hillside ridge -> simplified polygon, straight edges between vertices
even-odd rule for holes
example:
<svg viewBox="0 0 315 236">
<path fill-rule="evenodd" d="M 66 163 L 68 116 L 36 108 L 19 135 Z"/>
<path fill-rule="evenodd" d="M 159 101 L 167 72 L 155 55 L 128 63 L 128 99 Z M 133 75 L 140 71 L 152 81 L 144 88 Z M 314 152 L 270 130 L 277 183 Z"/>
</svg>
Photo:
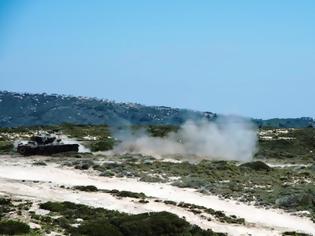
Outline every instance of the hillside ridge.
<svg viewBox="0 0 315 236">
<path fill-rule="evenodd" d="M 128 124 L 132 125 L 163 124 L 178 125 L 189 119 L 196 119 L 205 118 L 209 120 L 217 119 L 215 118 L 221 115 L 211 112 L 204 112 L 191 110 L 187 109 L 173 108 L 165 106 L 147 106 L 136 103 L 129 103 L 117 102 L 105 99 L 80 96 L 49 94 L 43 93 L 39 94 L 33 93 L 23 93 L 4 91 L 0 91 L 0 127 L 12 127 L 42 125 L 52 125 L 65 123 L 82 124 L 98 124 L 117 125 Z M 315 126 L 315 122 L 313 118 L 309 117 L 302 117 L 300 118 L 286 118 L 282 119 L 278 118 L 265 120 L 261 119 L 253 119 L 256 124 L 261 127 L 288 128 L 301 128 Z"/>
</svg>

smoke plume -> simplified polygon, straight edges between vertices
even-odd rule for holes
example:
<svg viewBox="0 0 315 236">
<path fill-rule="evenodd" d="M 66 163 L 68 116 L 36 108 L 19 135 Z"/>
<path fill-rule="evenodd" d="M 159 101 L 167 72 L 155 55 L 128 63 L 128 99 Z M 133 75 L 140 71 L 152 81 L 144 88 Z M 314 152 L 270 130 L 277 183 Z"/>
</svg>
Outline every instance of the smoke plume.
<svg viewBox="0 0 315 236">
<path fill-rule="evenodd" d="M 119 138 L 123 141 L 114 149 L 114 153 L 119 154 L 132 153 L 137 154 L 150 155 L 158 158 L 168 156 L 180 156 L 187 159 L 192 158 L 219 160 L 228 160 L 249 161 L 255 153 L 256 149 L 257 136 L 255 127 L 250 121 L 243 118 L 235 117 L 218 118 L 215 122 L 210 122 L 206 120 L 197 121 L 189 120 L 182 125 L 177 132 L 170 132 L 167 136 L 162 138 L 158 137 L 153 137 L 142 131 L 131 134 L 125 134 Z"/>
</svg>

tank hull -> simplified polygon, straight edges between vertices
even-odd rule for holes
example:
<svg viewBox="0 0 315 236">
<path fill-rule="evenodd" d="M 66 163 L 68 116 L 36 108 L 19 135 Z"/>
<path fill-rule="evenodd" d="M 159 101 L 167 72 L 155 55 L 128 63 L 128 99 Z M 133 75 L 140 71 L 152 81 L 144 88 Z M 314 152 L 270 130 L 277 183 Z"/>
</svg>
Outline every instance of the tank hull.
<svg viewBox="0 0 315 236">
<path fill-rule="evenodd" d="M 59 145 L 40 145 L 36 146 L 26 145 L 21 145 L 17 147 L 17 152 L 25 156 L 36 155 L 50 155 L 58 153 L 66 152 L 70 152 L 70 151 L 74 152 L 78 152 L 79 146 L 78 144 L 63 144 Z"/>
</svg>

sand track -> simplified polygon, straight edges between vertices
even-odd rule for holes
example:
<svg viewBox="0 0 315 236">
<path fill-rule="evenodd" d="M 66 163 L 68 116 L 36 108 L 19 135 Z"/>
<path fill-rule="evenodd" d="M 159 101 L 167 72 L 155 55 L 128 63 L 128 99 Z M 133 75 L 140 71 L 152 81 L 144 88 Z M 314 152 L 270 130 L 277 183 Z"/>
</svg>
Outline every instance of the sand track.
<svg viewBox="0 0 315 236">
<path fill-rule="evenodd" d="M 45 201 L 49 200 L 56 201 L 70 201 L 97 207 L 103 207 L 107 209 L 112 209 L 130 213 L 138 213 L 152 211 L 169 211 L 185 218 L 191 223 L 196 224 L 203 228 L 210 228 L 215 231 L 226 232 L 230 235 L 279 235 L 284 231 L 298 231 L 315 235 L 315 225 L 311 220 L 293 215 L 277 209 L 265 209 L 235 201 L 222 199 L 216 196 L 201 194 L 192 189 L 179 188 L 168 184 L 156 183 L 149 183 L 141 182 L 135 179 L 119 178 L 111 178 L 95 176 L 91 173 L 67 168 L 62 168 L 52 164 L 45 166 L 31 166 L 27 161 L 2 159 L 0 166 L 0 192 L 17 197 L 28 198 Z M 208 221 L 182 208 L 152 201 L 147 204 L 142 204 L 130 198 L 117 199 L 109 194 L 103 193 L 93 193 L 81 192 L 60 188 L 60 185 L 70 186 L 79 185 L 93 185 L 101 189 L 111 189 L 126 190 L 134 192 L 142 192 L 149 196 L 163 200 L 170 200 L 178 202 L 183 201 L 187 203 L 191 203 L 222 211 L 229 215 L 234 215 L 244 218 L 247 222 L 246 226 L 240 225 L 226 224 L 215 221 Z"/>
</svg>

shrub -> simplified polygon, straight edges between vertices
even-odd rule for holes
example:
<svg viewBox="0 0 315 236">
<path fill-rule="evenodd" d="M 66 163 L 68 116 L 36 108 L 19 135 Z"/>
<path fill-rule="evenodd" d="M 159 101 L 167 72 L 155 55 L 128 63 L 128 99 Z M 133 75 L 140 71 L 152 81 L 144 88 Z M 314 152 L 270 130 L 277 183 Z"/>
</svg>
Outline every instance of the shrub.
<svg viewBox="0 0 315 236">
<path fill-rule="evenodd" d="M 0 220 L 1 218 L 1 217 L 5 216 L 6 213 L 10 212 L 10 208 L 12 205 L 11 200 L 7 198 L 0 198 Z"/>
<path fill-rule="evenodd" d="M 157 213 L 146 213 L 135 215 L 128 216 L 113 220 L 113 224 L 118 226 L 125 236 L 146 236 L 151 235 L 149 236 L 172 235 L 184 235 L 189 232 L 190 227 L 189 223 L 175 215 L 171 213 L 165 212 L 159 212 Z"/>
<path fill-rule="evenodd" d="M 40 208 L 43 209 L 48 210 L 54 212 L 61 212 L 63 209 L 64 208 L 63 203 L 55 202 L 48 202 L 40 204 Z"/>
<path fill-rule="evenodd" d="M 0 198 L 0 205 L 10 205 L 11 204 L 11 200 L 7 198 Z"/>
<path fill-rule="evenodd" d="M 123 236 L 123 235 L 116 226 L 113 225 L 104 220 L 101 220 L 97 221 L 90 221 L 86 222 L 81 225 L 76 229 L 72 229 L 72 234 L 70 235 L 83 235 L 102 236 L 106 236 L 104 235 L 113 236 Z"/>
<path fill-rule="evenodd" d="M 272 168 L 263 162 L 261 161 L 256 161 L 252 162 L 248 162 L 241 165 L 239 166 L 242 167 L 249 168 L 254 170 L 257 171 L 270 171 Z"/>
<path fill-rule="evenodd" d="M 111 190 L 110 193 L 115 196 L 120 197 L 138 198 L 145 198 L 146 196 L 145 194 L 141 192 L 139 193 L 127 191 Z"/>
<path fill-rule="evenodd" d="M 30 232 L 30 227 L 26 224 L 22 222 L 10 220 L 6 221 L 4 221 L 0 222 L 0 234 L 12 235 L 25 234 Z"/>
<path fill-rule="evenodd" d="M 129 215 L 115 211 L 108 210 L 101 208 L 93 208 L 80 204 L 76 204 L 69 202 L 56 203 L 50 202 L 39 205 L 43 209 L 50 210 L 61 214 L 65 218 L 60 221 L 55 221 L 54 223 L 65 229 L 66 233 L 73 235 L 87 235 L 98 236 L 102 235 L 119 236 L 182 236 L 211 236 L 224 235 L 226 234 L 215 233 L 210 230 L 205 231 L 197 226 L 191 225 L 183 219 L 171 213 L 165 212 L 146 213 L 135 215 Z M 78 228 L 71 226 L 76 218 L 80 218 L 84 220 Z"/>
<path fill-rule="evenodd" d="M 289 231 L 285 232 L 281 235 L 286 236 L 309 236 L 309 234 L 294 232 L 296 231 Z"/>
<path fill-rule="evenodd" d="M 178 129 L 178 127 L 171 125 L 150 125 L 147 129 L 151 136 L 156 137 L 163 137 L 167 136 L 170 132 L 176 132 Z"/>
<path fill-rule="evenodd" d="M 98 190 L 98 188 L 92 185 L 88 185 L 86 186 L 74 186 L 73 189 L 81 191 L 90 192 L 97 192 Z"/>
<path fill-rule="evenodd" d="M 92 152 L 101 151 L 105 151 L 113 149 L 114 144 L 114 140 L 112 139 L 103 139 L 98 141 L 97 141 L 90 144 L 90 148 Z"/>
<path fill-rule="evenodd" d="M 47 164 L 43 161 L 36 161 L 32 163 L 33 165 L 38 166 L 47 166 Z"/>
<path fill-rule="evenodd" d="M 5 141 L 0 141 L 0 153 L 3 152 L 10 152 L 14 147 L 14 146 L 11 142 Z"/>
</svg>

